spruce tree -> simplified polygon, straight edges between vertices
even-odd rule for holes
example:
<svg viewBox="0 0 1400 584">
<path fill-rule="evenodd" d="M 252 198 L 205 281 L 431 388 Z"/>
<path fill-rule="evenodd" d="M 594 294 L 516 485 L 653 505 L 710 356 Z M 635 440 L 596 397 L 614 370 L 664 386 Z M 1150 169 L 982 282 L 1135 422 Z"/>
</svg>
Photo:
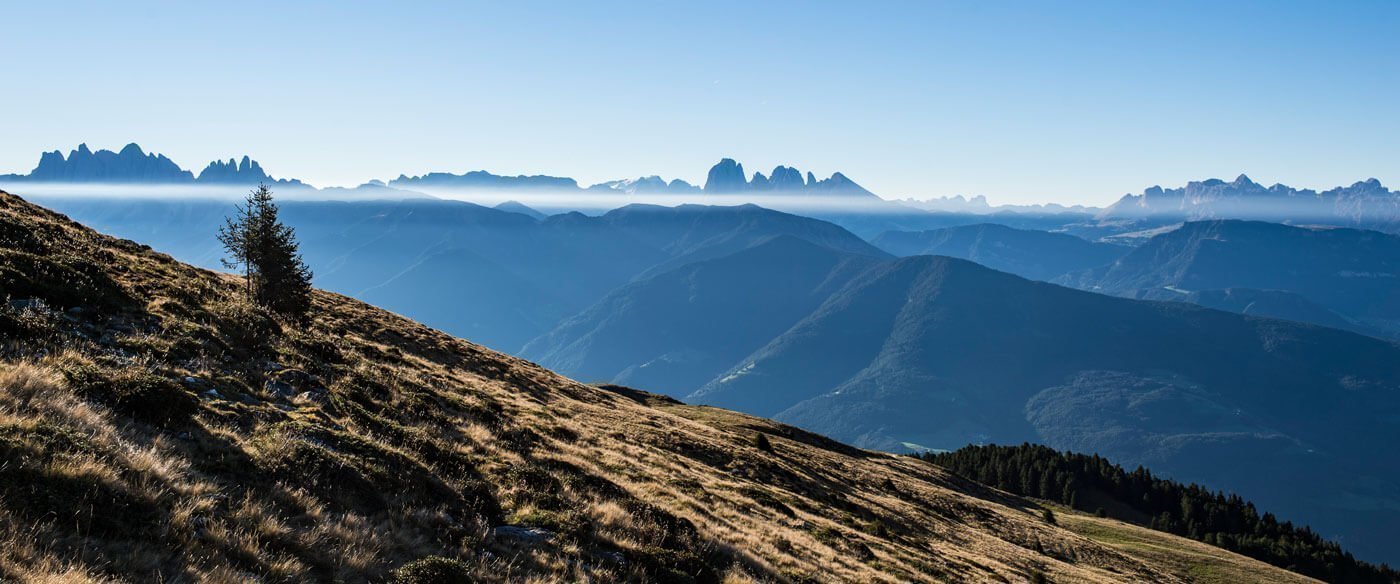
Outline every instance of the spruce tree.
<svg viewBox="0 0 1400 584">
<path fill-rule="evenodd" d="M 250 301 L 283 315 L 299 320 L 310 310 L 311 271 L 300 256 L 293 228 L 281 223 L 278 217 L 279 209 L 273 199 L 271 189 L 264 185 L 260 185 L 246 197 L 244 204 L 236 207 L 236 214 L 226 219 L 225 225 L 220 228 L 218 238 L 232 257 L 223 261 L 226 267 L 242 270 L 245 280 L 245 293 Z"/>
</svg>

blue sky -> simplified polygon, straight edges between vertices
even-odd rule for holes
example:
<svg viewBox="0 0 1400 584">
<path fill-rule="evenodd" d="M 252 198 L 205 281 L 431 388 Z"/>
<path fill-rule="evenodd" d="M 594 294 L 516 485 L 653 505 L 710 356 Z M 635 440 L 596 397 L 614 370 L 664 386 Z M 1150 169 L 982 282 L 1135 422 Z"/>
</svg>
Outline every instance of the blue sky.
<svg viewBox="0 0 1400 584">
<path fill-rule="evenodd" d="M 0 5 L 0 69 L 7 81 L 0 116 L 0 172 L 29 171 L 41 150 L 70 149 L 80 143 L 115 149 L 132 140 L 194 168 L 214 159 L 249 153 L 277 176 L 293 176 L 324 186 L 433 171 L 557 174 L 589 183 L 652 173 L 700 182 L 709 166 L 724 155 L 766 172 L 780 162 L 826 175 L 839 170 L 886 198 L 984 194 L 996 202 L 1062 201 L 1101 204 L 1151 185 L 1246 172 L 1257 180 L 1323 188 L 1375 176 L 1394 188 L 1400 179 L 1400 2 L 926 2 L 498 2 L 153 3 L 9 2 Z"/>
</svg>

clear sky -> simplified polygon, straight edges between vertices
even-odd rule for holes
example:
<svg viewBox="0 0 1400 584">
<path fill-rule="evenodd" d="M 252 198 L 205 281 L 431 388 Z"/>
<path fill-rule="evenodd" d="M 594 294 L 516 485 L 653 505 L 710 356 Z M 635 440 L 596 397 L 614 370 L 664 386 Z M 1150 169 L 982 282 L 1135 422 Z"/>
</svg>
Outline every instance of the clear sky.
<svg viewBox="0 0 1400 584">
<path fill-rule="evenodd" d="M 586 183 L 649 174 L 700 182 L 709 166 L 726 155 L 765 173 L 780 162 L 825 175 L 839 170 L 886 198 L 985 194 L 995 203 L 1048 201 L 1099 204 L 1148 186 L 1247 173 L 1261 182 L 1323 188 L 1370 177 L 1400 186 L 1400 2 L 1254 2 L 574 2 L 0 2 L 0 70 L 7 81 L 0 98 L 0 172 L 28 172 L 43 149 L 116 148 L 133 141 L 197 170 L 210 160 L 249 153 L 273 173 L 326 186 L 433 171 L 556 174 Z"/>
</svg>

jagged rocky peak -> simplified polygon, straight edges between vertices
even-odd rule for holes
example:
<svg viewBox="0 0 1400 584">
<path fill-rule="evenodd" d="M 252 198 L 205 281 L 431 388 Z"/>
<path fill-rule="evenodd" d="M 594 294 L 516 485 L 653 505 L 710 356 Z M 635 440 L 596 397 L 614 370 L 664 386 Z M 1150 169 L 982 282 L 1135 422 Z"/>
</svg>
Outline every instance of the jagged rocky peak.
<svg viewBox="0 0 1400 584">
<path fill-rule="evenodd" d="M 774 168 L 769 180 L 773 190 L 801 190 L 807 186 L 803 179 L 803 175 L 795 168 L 780 165 Z"/>
<path fill-rule="evenodd" d="M 808 185 L 808 190 L 817 192 L 825 196 L 836 195 L 846 196 L 877 197 L 875 195 L 850 179 L 840 172 L 836 172 L 829 178 Z"/>
<path fill-rule="evenodd" d="M 230 159 L 226 162 L 216 160 L 210 163 L 200 174 L 197 180 L 200 182 L 234 184 L 254 184 L 272 181 L 268 174 L 263 170 L 259 163 L 244 155 L 241 160 Z"/>
<path fill-rule="evenodd" d="M 710 169 L 703 190 L 708 193 L 730 193 L 741 192 L 747 189 L 748 183 L 743 166 L 731 158 L 725 158 Z"/>
<path fill-rule="evenodd" d="M 610 181 L 593 185 L 588 188 L 589 191 L 618 192 L 628 194 L 683 194 L 692 193 L 699 190 L 684 180 L 674 179 L 669 182 L 659 176 L 653 175 L 634 179 L 627 179 Z"/>
<path fill-rule="evenodd" d="M 1348 187 L 1353 190 L 1361 190 L 1386 192 L 1388 191 L 1380 181 L 1376 178 L 1370 178 L 1363 181 L 1359 181 Z"/>
<path fill-rule="evenodd" d="M 401 188 L 438 188 L 468 190 L 525 190 L 571 192 L 580 190 L 579 186 L 573 178 L 542 175 L 518 175 L 514 176 L 498 175 L 482 170 L 475 170 L 460 174 L 433 172 L 419 176 L 401 175 L 388 183 L 390 187 Z"/>
<path fill-rule="evenodd" d="M 755 172 L 753 177 L 749 184 L 749 190 L 770 190 L 772 186 L 770 181 L 762 172 Z"/>
<path fill-rule="evenodd" d="M 107 150 L 92 150 L 83 142 L 65 158 L 59 150 L 43 153 L 37 166 L 29 175 L 15 178 L 38 181 L 65 182 L 190 182 L 194 177 L 163 155 L 144 152 L 140 146 L 134 143 L 127 144 L 118 152 Z"/>
<path fill-rule="evenodd" d="M 1238 218 L 1277 221 L 1280 217 L 1357 226 L 1389 232 L 1400 232 L 1400 194 L 1387 189 L 1375 178 L 1319 192 L 1311 189 L 1298 189 L 1281 183 L 1266 187 L 1242 173 L 1230 183 L 1217 178 L 1188 182 L 1184 187 L 1166 188 L 1155 186 L 1148 188 L 1140 195 L 1126 195 L 1097 215 L 1100 220 L 1109 219 L 1142 218 L 1152 216 L 1176 219 Z"/>
<path fill-rule="evenodd" d="M 65 158 L 60 150 L 53 150 L 55 151 L 42 153 L 38 167 L 39 168 L 43 168 L 50 165 L 59 164 L 61 165 L 65 160 Z"/>
<path fill-rule="evenodd" d="M 780 165 L 774 168 L 771 177 L 759 172 L 754 173 L 752 180 L 747 180 L 742 165 L 730 158 L 725 158 L 710 169 L 704 189 L 705 193 L 716 194 L 734 193 L 746 191 L 781 191 L 785 192 L 814 191 L 824 195 L 850 195 L 874 197 L 876 196 L 838 172 L 824 180 L 819 180 L 809 171 L 804 182 L 801 172 L 795 168 Z"/>
</svg>

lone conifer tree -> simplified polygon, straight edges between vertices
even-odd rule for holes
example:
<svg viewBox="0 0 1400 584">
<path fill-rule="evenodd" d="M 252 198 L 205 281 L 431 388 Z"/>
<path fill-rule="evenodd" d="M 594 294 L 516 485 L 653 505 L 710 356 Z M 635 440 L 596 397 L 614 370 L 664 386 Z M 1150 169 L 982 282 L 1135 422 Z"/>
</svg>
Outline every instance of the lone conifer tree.
<svg viewBox="0 0 1400 584">
<path fill-rule="evenodd" d="M 250 301 L 292 318 L 302 319 L 310 308 L 311 272 L 300 256 L 293 229 L 280 223 L 278 216 L 279 209 L 273 201 L 271 190 L 265 185 L 260 185 L 247 196 L 244 204 L 237 207 L 235 216 L 227 218 L 224 226 L 220 228 L 218 238 L 232 258 L 223 260 L 226 267 L 242 269 L 245 279 L 245 293 Z"/>
</svg>

